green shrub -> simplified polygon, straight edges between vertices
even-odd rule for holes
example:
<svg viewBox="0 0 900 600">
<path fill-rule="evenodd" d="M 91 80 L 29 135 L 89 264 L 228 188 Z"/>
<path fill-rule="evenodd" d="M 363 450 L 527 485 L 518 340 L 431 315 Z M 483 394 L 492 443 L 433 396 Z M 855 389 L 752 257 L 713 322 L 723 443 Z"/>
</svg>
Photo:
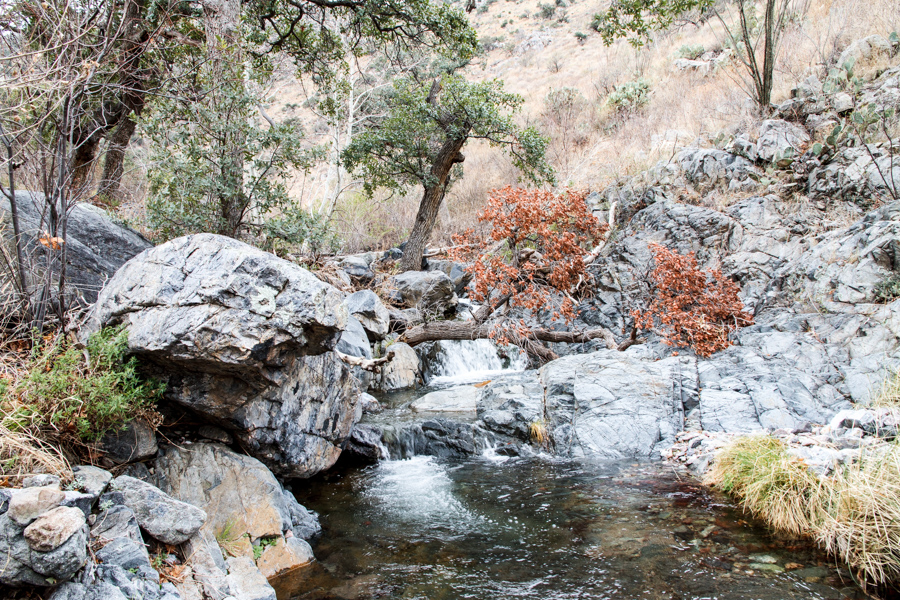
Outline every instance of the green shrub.
<svg viewBox="0 0 900 600">
<path fill-rule="evenodd" d="M 649 103 L 650 90 L 650 86 L 649 82 L 642 78 L 614 86 L 614 91 L 608 95 L 607 104 L 617 112 L 624 113 L 628 113 L 633 112 Z"/>
<path fill-rule="evenodd" d="M 579 31 L 574 34 L 580 45 L 581 44 L 583 44 L 586 40 L 588 36 L 584 33 Z"/>
<path fill-rule="evenodd" d="M 704 54 L 705 50 L 704 45 L 682 45 L 678 51 L 678 57 L 691 60 L 695 60 L 699 58 Z"/>
<path fill-rule="evenodd" d="M 120 428 L 136 416 L 151 409 L 162 395 L 164 384 L 142 378 L 137 372 L 137 363 L 134 357 L 126 359 L 127 331 L 120 327 L 105 329 L 91 336 L 85 350 L 63 342 L 52 345 L 35 358 L 27 375 L 16 388 L 6 393 L 3 424 L 8 429 L 13 430 L 37 427 L 43 430 L 51 430 L 61 438 L 72 437 L 85 444 L 99 441 L 107 431 Z"/>
<path fill-rule="evenodd" d="M 556 9 L 556 5 L 539 3 L 538 6 L 538 13 L 542 19 L 551 19 L 555 14 Z"/>
<path fill-rule="evenodd" d="M 892 273 L 876 284 L 874 288 L 876 302 L 880 302 L 887 303 L 892 301 L 900 296 L 900 274 L 896 273 Z"/>
<path fill-rule="evenodd" d="M 280 215 L 266 220 L 262 226 L 263 240 L 260 246 L 265 250 L 280 256 L 292 252 L 301 252 L 315 256 L 335 252 L 340 246 L 339 239 L 330 226 L 321 215 L 311 213 L 301 208 L 292 205 L 283 211 Z"/>
</svg>

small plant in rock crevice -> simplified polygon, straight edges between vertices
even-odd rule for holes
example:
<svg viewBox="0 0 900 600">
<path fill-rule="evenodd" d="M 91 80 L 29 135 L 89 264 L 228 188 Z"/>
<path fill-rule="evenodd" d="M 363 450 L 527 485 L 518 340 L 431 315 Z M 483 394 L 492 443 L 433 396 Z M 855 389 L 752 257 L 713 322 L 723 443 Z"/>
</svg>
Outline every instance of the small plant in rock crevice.
<svg viewBox="0 0 900 600">
<path fill-rule="evenodd" d="M 880 281 L 874 287 L 875 302 L 888 303 L 900 296 L 900 274 L 894 272 Z"/>
<path fill-rule="evenodd" d="M 665 343 L 677 347 L 691 347 L 699 356 L 706 357 L 731 345 L 729 337 L 732 332 L 753 322 L 752 316 L 744 310 L 743 302 L 739 299 L 739 286 L 717 270 L 700 270 L 694 254 L 682 255 L 657 244 L 649 244 L 655 257 L 656 265 L 649 278 L 655 286 L 655 294 L 647 311 L 636 309 L 631 313 L 635 320 L 635 328 L 649 330 L 659 323 Z"/>
</svg>

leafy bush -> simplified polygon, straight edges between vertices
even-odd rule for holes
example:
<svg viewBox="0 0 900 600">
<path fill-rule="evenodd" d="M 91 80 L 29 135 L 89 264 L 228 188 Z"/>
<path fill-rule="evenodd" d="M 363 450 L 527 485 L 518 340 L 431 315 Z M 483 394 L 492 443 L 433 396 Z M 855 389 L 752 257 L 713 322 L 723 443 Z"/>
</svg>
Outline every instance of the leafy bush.
<svg viewBox="0 0 900 600">
<path fill-rule="evenodd" d="M 900 296 L 900 274 L 893 273 L 876 284 L 874 288 L 875 296 L 875 301 L 880 302 L 887 303 L 892 301 Z"/>
<path fill-rule="evenodd" d="M 695 60 L 699 58 L 704 54 L 705 50 L 703 45 L 697 44 L 699 45 L 684 45 L 679 48 L 677 57 L 691 60 Z"/>
<path fill-rule="evenodd" d="M 37 429 L 45 431 L 49 437 L 77 443 L 91 443 L 99 441 L 108 431 L 120 428 L 138 415 L 151 410 L 164 391 L 164 384 L 142 378 L 137 372 L 137 363 L 134 356 L 126 360 L 127 332 L 122 327 L 105 329 L 89 338 L 86 350 L 61 342 L 52 345 L 35 358 L 26 377 L 4 397 L 4 426 L 10 430 Z"/>
<path fill-rule="evenodd" d="M 584 263 L 585 249 L 591 249 L 598 243 L 606 229 L 591 213 L 586 204 L 584 194 L 570 191 L 559 195 L 539 190 L 508 187 L 492 192 L 486 209 L 479 217 L 479 221 L 489 224 L 490 232 L 484 240 L 471 232 L 455 238 L 456 247 L 450 253 L 453 260 L 469 263 L 465 270 L 473 274 L 472 297 L 478 302 L 496 302 L 507 296 L 511 307 L 520 306 L 533 312 L 552 311 L 554 318 L 574 319 L 574 303 L 571 296 L 588 277 Z M 560 301 L 558 291 L 566 294 Z M 505 248 L 504 252 L 497 251 L 495 247 Z"/>
<path fill-rule="evenodd" d="M 656 321 L 663 327 L 664 341 L 669 345 L 679 347 L 690 347 L 700 356 L 708 356 L 731 345 L 728 335 L 736 329 L 753 323 L 752 316 L 745 312 L 743 304 L 738 295 L 739 287 L 717 270 L 700 271 L 693 253 L 685 256 L 657 244 L 651 244 L 650 249 L 655 254 L 656 266 L 649 276 L 656 288 L 654 297 L 647 311 L 634 310 L 635 327 L 639 329 L 651 329 Z"/>
<path fill-rule="evenodd" d="M 580 31 L 574 33 L 574 35 L 580 44 L 583 44 L 586 40 L 588 36 L 584 33 Z"/>
<path fill-rule="evenodd" d="M 628 113 L 633 112 L 649 103 L 650 91 L 650 86 L 649 82 L 642 78 L 636 80 L 627 82 L 623 84 L 614 86 L 614 91 L 607 97 L 607 105 L 616 111 L 622 113 Z"/>
<path fill-rule="evenodd" d="M 556 5 L 552 4 L 548 4 L 538 3 L 538 13 L 542 19 L 551 19 L 555 15 L 556 9 Z"/>
<path fill-rule="evenodd" d="M 322 254 L 335 252 L 340 246 L 338 238 L 326 220 L 320 215 L 314 214 L 296 206 L 290 206 L 278 216 L 269 219 L 264 222 L 262 228 L 263 237 L 262 248 L 279 256 L 292 251 L 299 251 L 316 256 Z"/>
</svg>

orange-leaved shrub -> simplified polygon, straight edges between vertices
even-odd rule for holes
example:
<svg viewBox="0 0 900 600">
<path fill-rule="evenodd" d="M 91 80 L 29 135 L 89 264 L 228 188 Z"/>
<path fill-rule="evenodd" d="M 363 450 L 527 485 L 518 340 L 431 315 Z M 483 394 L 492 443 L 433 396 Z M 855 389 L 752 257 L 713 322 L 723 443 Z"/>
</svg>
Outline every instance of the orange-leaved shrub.
<svg viewBox="0 0 900 600">
<path fill-rule="evenodd" d="M 510 306 L 530 309 L 534 313 L 543 310 L 550 310 L 554 319 L 563 318 L 570 322 L 575 316 L 575 302 L 573 297 L 589 280 L 583 256 L 601 240 L 607 227 L 592 215 L 581 192 L 567 191 L 558 195 L 542 190 L 507 187 L 491 192 L 486 208 L 479 216 L 479 222 L 487 224 L 488 232 L 484 237 L 478 237 L 470 230 L 453 240 L 458 247 L 451 251 L 451 259 L 468 263 L 466 268 L 473 276 L 473 298 L 478 302 L 491 304 L 493 308 L 508 299 Z"/>
<path fill-rule="evenodd" d="M 665 342 L 671 346 L 692 348 L 698 356 L 706 357 L 731 345 L 729 335 L 738 328 L 751 324 L 754 318 L 746 312 L 738 295 L 739 286 L 716 269 L 700 270 L 693 252 L 683 255 L 656 244 L 650 244 L 650 249 L 654 253 L 656 266 L 649 276 L 657 291 L 648 309 L 631 311 L 637 329 L 651 329 L 656 322 L 660 323 Z"/>
</svg>

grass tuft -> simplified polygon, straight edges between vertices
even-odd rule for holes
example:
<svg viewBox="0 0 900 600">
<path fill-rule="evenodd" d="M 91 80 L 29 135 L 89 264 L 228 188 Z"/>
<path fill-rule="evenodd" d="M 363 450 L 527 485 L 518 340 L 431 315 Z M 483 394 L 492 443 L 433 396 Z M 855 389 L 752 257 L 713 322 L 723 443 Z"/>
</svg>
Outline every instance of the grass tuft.
<svg viewBox="0 0 900 600">
<path fill-rule="evenodd" d="M 892 443 L 870 450 L 857 461 L 821 478 L 808 469 L 801 459 L 790 455 L 784 442 L 770 436 L 759 435 L 739 438 L 719 453 L 705 481 L 737 498 L 745 508 L 766 521 L 776 530 L 807 536 L 849 565 L 855 572 L 861 585 L 887 585 L 900 580 L 900 445 Z"/>
</svg>

